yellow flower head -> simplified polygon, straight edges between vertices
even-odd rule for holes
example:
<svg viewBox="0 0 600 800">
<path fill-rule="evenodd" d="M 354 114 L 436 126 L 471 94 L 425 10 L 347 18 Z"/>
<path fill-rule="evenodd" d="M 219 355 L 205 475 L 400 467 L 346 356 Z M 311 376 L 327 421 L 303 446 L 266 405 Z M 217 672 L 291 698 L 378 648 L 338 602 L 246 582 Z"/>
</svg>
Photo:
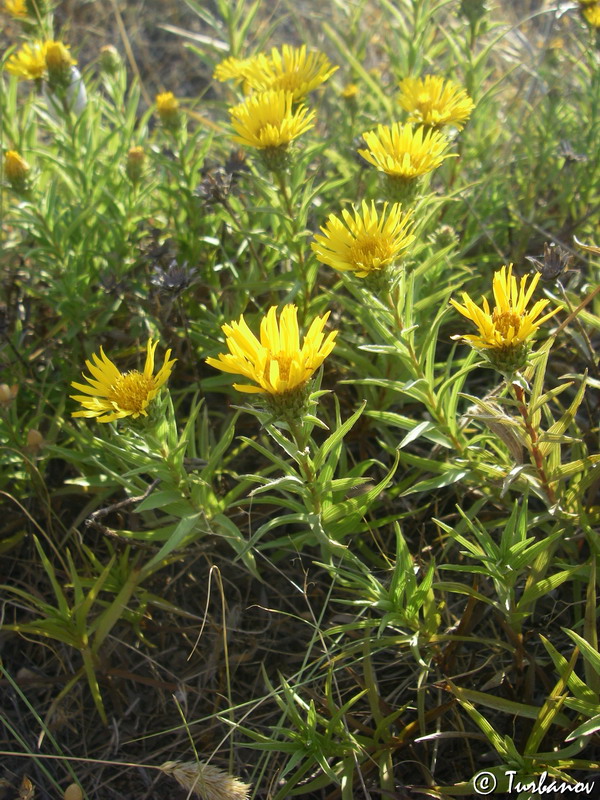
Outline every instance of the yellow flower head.
<svg viewBox="0 0 600 800">
<path fill-rule="evenodd" d="M 356 98 L 360 92 L 359 86 L 355 83 L 349 83 L 344 86 L 340 93 L 344 100 L 352 100 Z"/>
<path fill-rule="evenodd" d="M 179 102 L 172 92 L 168 91 L 157 94 L 155 100 L 157 107 L 159 113 L 163 112 L 172 113 L 179 109 Z"/>
<path fill-rule="evenodd" d="M 17 52 L 12 54 L 6 63 L 6 70 L 20 79 L 32 80 L 42 78 L 46 69 L 46 52 L 45 43 L 39 40 L 31 43 L 25 43 Z"/>
<path fill-rule="evenodd" d="M 311 91 L 324 82 L 337 70 L 338 66 L 333 66 L 325 54 L 319 51 L 307 52 L 306 46 L 296 47 L 284 44 L 280 50 L 273 48 L 269 57 L 253 61 L 244 68 L 244 79 L 251 88 L 259 91 L 276 90 L 282 90 L 292 93 L 294 102 L 301 100 Z"/>
<path fill-rule="evenodd" d="M 251 95 L 245 102 L 229 109 L 232 120 L 232 125 L 237 135 L 232 138 L 237 143 L 260 149 L 284 147 L 313 126 L 315 111 L 310 111 L 303 105 L 292 111 L 293 96 L 291 92 L 279 91 L 267 91 Z"/>
<path fill-rule="evenodd" d="M 128 177 L 133 183 L 137 183 L 141 178 L 146 157 L 143 147 L 139 146 L 133 146 L 128 150 L 126 165 L 126 173 Z"/>
<path fill-rule="evenodd" d="M 176 359 L 170 360 L 171 350 L 166 351 L 163 364 L 155 376 L 153 375 L 155 353 L 158 343 L 148 339 L 146 359 L 143 373 L 137 370 L 121 373 L 100 347 L 100 355 L 93 354 L 92 360 L 86 361 L 86 366 L 93 377 L 83 376 L 90 386 L 73 382 L 72 386 L 85 394 L 70 396 L 81 404 L 84 409 L 72 413 L 72 417 L 96 417 L 99 422 L 109 422 L 126 417 L 148 416 L 147 409 L 169 377 Z"/>
<path fill-rule="evenodd" d="M 247 82 L 248 74 L 254 71 L 264 71 L 270 67 L 270 62 L 268 57 L 261 53 L 255 54 L 257 55 L 242 59 L 232 56 L 228 57 L 217 65 L 213 74 L 213 78 L 221 82 L 232 80 L 238 85 L 243 82 L 245 92 L 251 88 Z"/>
<path fill-rule="evenodd" d="M 49 72 L 57 72 L 65 70 L 78 63 L 69 53 L 69 47 L 58 41 L 49 41 L 44 43 L 45 62 Z"/>
<path fill-rule="evenodd" d="M 399 100 L 401 107 L 410 113 L 407 121 L 419 123 L 432 127 L 440 127 L 451 123 L 461 129 L 474 108 L 474 104 L 466 91 L 450 80 L 445 81 L 442 77 L 428 75 L 423 78 L 408 77 L 400 82 L 401 94 Z"/>
<path fill-rule="evenodd" d="M 443 134 L 435 130 L 428 130 L 421 126 L 416 128 L 411 125 L 397 122 L 391 125 L 379 125 L 376 130 L 364 133 L 362 137 L 369 150 L 358 150 L 359 154 L 381 171 L 393 177 L 408 180 L 417 178 L 437 168 L 450 154 L 443 154 L 449 142 Z"/>
<path fill-rule="evenodd" d="M 600 28 L 600 4 L 598 1 L 582 6 L 581 11 L 584 18 L 593 28 Z"/>
<path fill-rule="evenodd" d="M 8 181 L 12 183 L 22 183 L 30 170 L 30 166 L 27 162 L 17 151 L 10 150 L 6 152 L 4 160 L 4 173 Z"/>
<path fill-rule="evenodd" d="M 464 306 L 452 299 L 451 304 L 464 316 L 474 322 L 480 333 L 460 337 L 474 346 L 485 350 L 504 351 L 515 350 L 527 342 L 541 325 L 555 314 L 559 309 L 555 309 L 540 318 L 540 314 L 549 303 L 548 299 L 538 300 L 528 312 L 526 308 L 540 279 L 540 273 L 536 273 L 527 288 L 528 276 L 522 276 L 519 284 L 512 274 L 512 264 L 508 269 L 504 266 L 494 274 L 493 289 L 495 308 L 491 311 L 487 300 L 482 298 L 482 309 L 476 305 L 466 292 L 461 293 Z"/>
<path fill-rule="evenodd" d="M 242 375 L 259 385 L 234 384 L 234 388 L 244 393 L 259 393 L 279 396 L 302 388 L 334 348 L 337 331 L 330 332 L 325 339 L 323 331 L 330 312 L 314 319 L 300 347 L 300 341 L 296 306 L 289 304 L 282 309 L 279 322 L 276 315 L 277 307 L 273 306 L 262 320 L 260 328 L 260 340 L 251 332 L 242 315 L 238 323 L 234 321 L 222 326 L 230 353 L 206 359 L 208 364 L 228 373 Z"/>
<path fill-rule="evenodd" d="M 9 13 L 15 17 L 23 17 L 27 16 L 27 9 L 26 5 L 25 0 L 4 0 L 4 7 L 5 11 Z"/>
<path fill-rule="evenodd" d="M 402 214 L 400 203 L 395 203 L 386 215 L 388 204 L 384 204 L 380 217 L 373 201 L 370 206 L 363 200 L 361 211 L 355 210 L 353 217 L 347 209 L 342 211 L 342 220 L 333 214 L 329 216 L 325 227 L 320 227 L 324 235 L 315 235 L 315 242 L 310 245 L 320 261 L 340 271 L 352 271 L 361 278 L 383 270 L 394 262 L 395 258 L 412 243 L 415 237 L 411 232 L 411 212 Z"/>
<path fill-rule="evenodd" d="M 70 55 L 68 46 L 58 41 L 44 41 L 37 40 L 31 43 L 26 43 L 7 60 L 6 67 L 7 71 L 21 79 L 28 79 L 33 80 L 42 78 L 47 70 L 52 75 L 62 74 L 77 62 Z"/>
<path fill-rule="evenodd" d="M 158 115 L 162 123 L 168 127 L 176 124 L 179 120 L 179 101 L 172 92 L 168 91 L 157 94 L 155 99 Z"/>
</svg>

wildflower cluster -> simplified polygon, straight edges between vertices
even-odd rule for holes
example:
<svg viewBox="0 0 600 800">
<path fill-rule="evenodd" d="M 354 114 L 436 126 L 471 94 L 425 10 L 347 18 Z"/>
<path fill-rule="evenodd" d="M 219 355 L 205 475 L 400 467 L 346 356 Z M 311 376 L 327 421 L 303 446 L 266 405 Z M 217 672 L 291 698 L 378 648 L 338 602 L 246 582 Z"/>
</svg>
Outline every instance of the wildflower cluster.
<svg viewBox="0 0 600 800">
<path fill-rule="evenodd" d="M 456 154 L 447 152 L 450 143 L 442 131 L 443 126 L 452 124 L 459 128 L 463 126 L 475 105 L 465 91 L 453 83 L 436 76 L 426 76 L 425 79 L 407 78 L 400 83 L 400 106 L 410 113 L 407 122 L 397 122 L 390 125 L 379 124 L 376 129 L 362 133 L 361 140 L 367 146 L 358 148 L 358 154 L 385 176 L 387 194 L 394 200 L 409 202 L 414 200 L 419 189 L 419 180 Z M 313 250 L 320 261 L 342 271 L 352 271 L 358 277 L 367 279 L 372 288 L 380 290 L 391 284 L 397 276 L 395 261 L 416 238 L 412 232 L 412 211 L 401 212 L 401 203 L 394 203 L 386 219 L 387 202 L 380 216 L 372 201 L 370 209 L 363 200 L 361 210 L 354 210 L 354 218 L 344 209 L 342 219 L 332 214 L 312 245 Z"/>
<path fill-rule="evenodd" d="M 45 76 L 52 85 L 58 85 L 70 81 L 71 69 L 77 62 L 71 56 L 69 46 L 59 41 L 44 41 L 36 40 L 31 43 L 26 43 L 15 53 L 10 56 L 5 67 L 7 71 L 22 80 L 34 80 L 39 81 Z"/>
<path fill-rule="evenodd" d="M 261 1 L 186 3 L 182 14 L 200 17 L 177 68 L 156 70 L 156 53 L 122 37 L 127 60 L 111 44 L 90 48 L 70 12 L 47 0 L 0 0 L 11 42 L 3 62 L 0 251 L 0 493 L 7 502 L 0 552 L 7 564 L 0 631 L 11 633 L 0 670 L 16 701 L 6 711 L 9 732 L 33 715 L 23 676 L 8 673 L 29 661 L 61 690 L 35 694 L 36 719 L 60 722 L 63 703 L 79 683 L 87 684 L 66 711 L 97 712 L 97 730 L 82 716 L 59 732 L 76 781 L 79 766 L 105 749 L 107 724 L 131 705 L 127 695 L 151 685 L 145 719 L 163 731 L 165 753 L 153 764 L 143 743 L 144 766 L 159 795 L 174 791 L 211 800 L 304 796 L 392 796 L 400 787 L 441 797 L 470 794 L 473 764 L 494 756 L 488 776 L 517 767 L 546 774 L 599 767 L 583 750 L 595 734 L 598 703 L 597 589 L 599 446 L 593 393 L 598 389 L 597 166 L 592 153 L 600 112 L 596 19 L 600 0 L 578 0 L 555 15 L 505 2 L 412 0 L 322 4 L 303 32 L 303 6 L 278 14 Z M 28 730 L 5 757 L 11 781 L 33 741 Z M 545 40 L 529 54 L 529 44 L 559 26 L 566 54 Z M 129 32 L 136 9 L 115 5 L 120 32 Z M 51 757 L 43 765 L 58 791 L 65 765 Z M 107 762 L 110 781 L 135 761 L 133 748 L 125 761 Z M 185 727 L 191 714 L 207 723 L 189 745 Z M 281 35 L 293 25 L 296 42 L 273 47 L 268 31 Z M 515 714 L 529 720 L 524 739 L 510 737 Z M 303 649 L 293 664 L 280 657 L 295 640 Z M 215 685 L 212 693 L 194 691 L 198 674 Z M 63 800 L 79 800 L 85 793 L 72 783 Z M 401 663 L 402 693 L 389 669 Z M 516 50 L 532 59 L 515 72 Z M 182 67 L 199 55 L 198 76 Z M 54 10 L 74 49 L 55 28 Z M 26 784 L 10 794 L 32 796 Z"/>
<path fill-rule="evenodd" d="M 245 59 L 230 57 L 219 64 L 215 69 L 214 78 L 220 81 L 233 80 L 237 85 L 242 84 L 244 93 L 249 95 L 246 100 L 229 109 L 236 142 L 261 151 L 268 167 L 275 170 L 281 169 L 286 163 L 285 154 L 290 143 L 314 126 L 315 113 L 301 103 L 307 94 L 325 82 L 337 70 L 322 52 L 308 52 L 305 45 L 298 48 L 285 44 L 281 49 L 273 48 L 269 55 L 260 53 Z"/>
</svg>

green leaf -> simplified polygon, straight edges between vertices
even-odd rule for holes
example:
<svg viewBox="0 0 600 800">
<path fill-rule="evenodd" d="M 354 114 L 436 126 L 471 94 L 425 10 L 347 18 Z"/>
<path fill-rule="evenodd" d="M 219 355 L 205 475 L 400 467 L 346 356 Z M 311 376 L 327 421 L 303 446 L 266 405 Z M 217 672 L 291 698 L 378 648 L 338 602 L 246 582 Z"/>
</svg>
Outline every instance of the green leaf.
<svg viewBox="0 0 600 800">
<path fill-rule="evenodd" d="M 318 472 L 324 463 L 328 455 L 336 445 L 340 444 L 346 434 L 354 425 L 361 415 L 364 410 L 367 402 L 363 401 L 360 407 L 338 428 L 330 435 L 316 452 L 313 458 L 314 469 Z"/>
</svg>

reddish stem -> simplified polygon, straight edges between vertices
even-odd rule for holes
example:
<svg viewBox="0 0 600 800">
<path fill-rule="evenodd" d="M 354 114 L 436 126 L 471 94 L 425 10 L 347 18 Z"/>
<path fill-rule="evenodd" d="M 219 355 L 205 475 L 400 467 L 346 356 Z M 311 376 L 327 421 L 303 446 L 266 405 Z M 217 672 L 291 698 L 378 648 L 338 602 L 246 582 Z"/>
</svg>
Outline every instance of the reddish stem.
<svg viewBox="0 0 600 800">
<path fill-rule="evenodd" d="M 526 431 L 530 438 L 531 444 L 530 453 L 532 462 L 536 469 L 542 485 L 548 497 L 549 502 L 553 505 L 556 501 L 556 496 L 554 490 L 550 484 L 545 471 L 543 455 L 538 445 L 538 435 L 532 424 L 529 413 L 523 388 L 518 383 L 513 383 L 512 385 L 517 401 L 519 411 L 523 419 Z"/>
</svg>

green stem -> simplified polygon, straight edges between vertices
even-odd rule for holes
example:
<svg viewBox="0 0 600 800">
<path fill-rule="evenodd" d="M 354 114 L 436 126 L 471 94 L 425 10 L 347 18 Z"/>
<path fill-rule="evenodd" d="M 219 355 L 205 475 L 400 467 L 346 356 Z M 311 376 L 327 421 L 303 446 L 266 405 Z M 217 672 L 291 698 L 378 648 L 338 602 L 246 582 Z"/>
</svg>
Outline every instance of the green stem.
<svg viewBox="0 0 600 800">
<path fill-rule="evenodd" d="M 451 441 L 459 455 L 463 453 L 464 448 L 462 443 L 453 432 L 450 426 L 444 410 L 440 407 L 438 399 L 420 363 L 411 341 L 407 338 L 404 338 L 403 343 L 411 362 L 414 377 L 425 382 L 428 405 L 428 409 L 436 421 L 440 426 Z M 390 291 L 388 294 L 388 300 L 398 332 L 402 333 L 404 327 L 402 318 L 398 311 L 397 295 L 395 298 Z M 398 286 L 394 292 L 398 293 Z"/>
<path fill-rule="evenodd" d="M 538 445 L 538 434 L 533 426 L 526 401 L 523 388 L 518 384 L 513 382 L 511 385 L 517 401 L 518 409 L 523 419 L 525 429 L 530 438 L 530 454 L 532 463 L 536 469 L 542 486 L 551 505 L 556 504 L 556 494 L 548 479 L 545 469 L 544 462 L 544 457 Z"/>
<path fill-rule="evenodd" d="M 308 442 L 309 436 L 303 425 L 295 419 L 286 420 L 288 425 L 297 450 L 296 456 L 296 460 L 300 468 L 301 473 L 311 497 L 311 507 L 309 510 L 313 513 L 320 514 L 322 505 L 321 498 L 316 479 L 316 473 L 309 452 Z"/>
<path fill-rule="evenodd" d="M 277 170 L 273 172 L 279 189 L 279 193 L 292 230 L 292 241 L 295 243 L 297 252 L 297 260 L 304 287 L 304 293 L 301 304 L 299 302 L 300 319 L 303 320 L 307 311 L 310 298 L 310 288 L 308 284 L 308 279 L 303 248 L 300 242 L 300 228 L 298 224 L 298 215 L 294 213 L 291 188 L 289 192 L 284 170 Z"/>
</svg>

